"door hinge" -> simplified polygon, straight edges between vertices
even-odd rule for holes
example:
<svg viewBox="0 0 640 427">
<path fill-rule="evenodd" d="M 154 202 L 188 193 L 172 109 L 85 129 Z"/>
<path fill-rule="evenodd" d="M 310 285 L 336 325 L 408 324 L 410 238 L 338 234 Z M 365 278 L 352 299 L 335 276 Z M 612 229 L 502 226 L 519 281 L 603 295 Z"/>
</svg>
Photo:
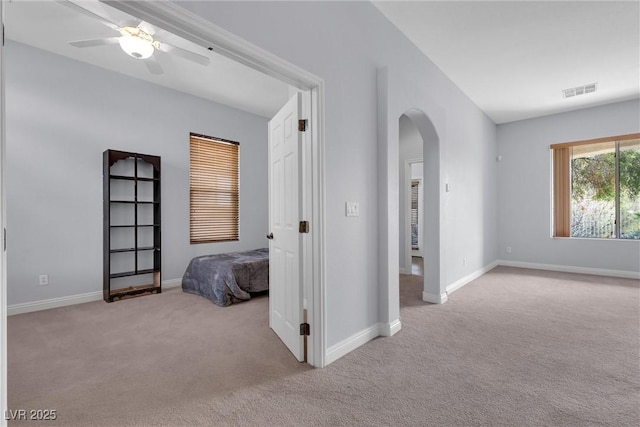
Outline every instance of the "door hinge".
<svg viewBox="0 0 640 427">
<path fill-rule="evenodd" d="M 5 227 L 3 230 L 3 244 L 4 250 L 6 253 L 7 245 L 7 230 Z"/>
<path fill-rule="evenodd" d="M 310 327 L 309 323 L 301 323 L 300 326 L 300 335 L 303 336 L 310 336 Z"/>
<path fill-rule="evenodd" d="M 309 222 L 307 221 L 300 221 L 299 226 L 299 233 L 309 233 Z"/>
<path fill-rule="evenodd" d="M 298 125 L 298 130 L 302 132 L 306 131 L 308 122 L 308 120 L 304 119 L 300 119 Z"/>
</svg>

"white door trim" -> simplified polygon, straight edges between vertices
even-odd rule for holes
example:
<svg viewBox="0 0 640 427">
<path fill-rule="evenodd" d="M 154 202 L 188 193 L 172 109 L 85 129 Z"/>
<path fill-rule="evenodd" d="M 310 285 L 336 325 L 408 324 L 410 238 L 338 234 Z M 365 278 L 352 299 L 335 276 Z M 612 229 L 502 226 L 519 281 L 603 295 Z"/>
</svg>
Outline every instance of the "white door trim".
<svg viewBox="0 0 640 427">
<path fill-rule="evenodd" d="M 0 419 L 0 426 L 4 427 L 8 424 L 5 415 L 8 408 L 7 389 L 7 285 L 6 252 L 3 241 L 6 227 L 6 201 L 5 178 L 5 115 L 4 58 L 3 54 L 4 36 L 0 44 L 0 246 L 0 355 L 0 410 L 3 416 Z M 0 3 L 0 19 L 2 34 L 4 34 L 4 2 Z"/>
</svg>

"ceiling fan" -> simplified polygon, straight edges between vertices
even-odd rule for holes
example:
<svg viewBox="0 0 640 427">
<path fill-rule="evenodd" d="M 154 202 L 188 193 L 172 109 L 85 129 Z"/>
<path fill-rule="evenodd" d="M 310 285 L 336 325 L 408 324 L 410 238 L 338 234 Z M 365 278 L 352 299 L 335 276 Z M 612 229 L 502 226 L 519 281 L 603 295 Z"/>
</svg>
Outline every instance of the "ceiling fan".
<svg viewBox="0 0 640 427">
<path fill-rule="evenodd" d="M 156 31 L 151 25 L 144 21 L 122 25 L 118 25 L 106 18 L 98 15 L 69 1 L 63 1 L 62 3 L 75 10 L 100 22 L 110 28 L 120 33 L 120 36 L 74 41 L 67 42 L 72 46 L 80 48 L 94 47 L 105 45 L 119 44 L 122 50 L 130 56 L 143 61 L 150 73 L 158 75 L 163 73 L 163 69 L 154 57 L 155 51 L 161 51 L 170 54 L 174 54 L 183 58 L 202 65 L 208 65 L 210 61 L 208 57 L 177 47 L 154 38 Z"/>
</svg>

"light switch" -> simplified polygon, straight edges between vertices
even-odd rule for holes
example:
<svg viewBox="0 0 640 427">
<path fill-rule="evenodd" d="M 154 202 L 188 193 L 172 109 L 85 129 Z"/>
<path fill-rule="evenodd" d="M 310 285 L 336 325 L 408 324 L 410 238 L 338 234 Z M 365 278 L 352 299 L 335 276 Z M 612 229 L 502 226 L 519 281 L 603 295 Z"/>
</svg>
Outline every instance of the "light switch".
<svg viewBox="0 0 640 427">
<path fill-rule="evenodd" d="M 355 217 L 359 216 L 359 203 L 357 202 L 348 202 L 347 200 L 346 205 L 346 216 L 349 217 Z"/>
</svg>

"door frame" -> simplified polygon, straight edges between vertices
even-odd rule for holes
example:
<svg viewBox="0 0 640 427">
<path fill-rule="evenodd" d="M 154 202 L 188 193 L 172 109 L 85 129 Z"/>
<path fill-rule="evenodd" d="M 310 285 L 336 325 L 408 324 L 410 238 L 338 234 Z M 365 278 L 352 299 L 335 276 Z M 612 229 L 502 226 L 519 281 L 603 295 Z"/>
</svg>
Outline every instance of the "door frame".
<svg viewBox="0 0 640 427">
<path fill-rule="evenodd" d="M 411 165 L 417 163 L 423 163 L 423 158 L 414 158 L 405 160 L 404 167 L 404 179 L 402 183 L 400 183 L 401 187 L 405 193 L 405 213 L 404 217 L 405 225 L 404 229 L 405 255 L 400 272 L 406 274 L 411 274 L 411 268 L 413 252 L 411 241 L 411 214 L 410 210 L 411 202 L 411 184 L 412 180 L 411 175 Z M 419 242 L 421 245 L 420 252 L 423 257 L 422 243 L 424 242 L 423 229 L 423 223 L 420 219 L 423 213 L 421 208 L 419 211 L 419 230 L 420 231 Z M 420 190 L 424 190 L 424 176 L 420 179 L 421 183 Z M 420 194 L 421 197 L 424 203 L 424 195 Z"/>
<path fill-rule="evenodd" d="M 5 415 L 8 408 L 7 387 L 7 280 L 6 257 L 6 248 L 3 242 L 0 251 L 0 410 L 3 416 L 0 419 L 0 426 L 4 427 L 8 424 Z M 3 36 L 0 45 L 0 233 L 4 242 L 6 238 L 6 214 L 5 161 L 6 157 L 5 144 L 5 89 L 4 84 L 5 80 L 4 71 L 5 67 L 4 56 L 4 1 L 0 3 L 0 23 Z"/>
<path fill-rule="evenodd" d="M 304 196 L 302 214 L 310 223 L 310 231 L 304 240 L 304 251 L 301 267 L 303 301 L 311 328 L 311 334 L 308 340 L 308 363 L 315 367 L 324 367 L 326 358 L 325 276 L 324 213 L 325 196 L 324 187 L 324 83 L 322 79 L 279 57 L 170 2 L 132 2 L 125 0 L 113 0 L 106 3 L 195 43 L 284 82 L 303 91 L 303 99 L 309 99 L 303 103 L 303 113 L 307 116 L 308 124 L 302 147 L 302 187 Z M 2 251 L 0 267 L 0 409 L 3 413 L 7 409 L 6 336 L 7 309 L 6 252 Z M 5 119 L 4 66 L 0 50 L 0 218 L 2 229 L 6 226 L 6 192 L 4 188 L 5 156 Z M 1 417 L 0 426 L 6 425 L 6 421 Z"/>
<path fill-rule="evenodd" d="M 326 353 L 324 279 L 324 150 L 324 83 L 322 79 L 307 71 L 257 46 L 171 2 L 132 2 L 128 0 L 110 0 L 105 3 L 162 28 L 187 40 L 209 49 L 308 93 L 309 102 L 303 102 L 303 113 L 308 113 L 308 126 L 301 149 L 302 165 L 302 173 L 303 203 L 302 214 L 310 223 L 310 231 L 306 239 L 301 265 L 303 308 L 307 308 L 308 322 L 311 326 L 311 334 L 308 340 L 308 363 L 315 367 L 324 367 Z"/>
</svg>

